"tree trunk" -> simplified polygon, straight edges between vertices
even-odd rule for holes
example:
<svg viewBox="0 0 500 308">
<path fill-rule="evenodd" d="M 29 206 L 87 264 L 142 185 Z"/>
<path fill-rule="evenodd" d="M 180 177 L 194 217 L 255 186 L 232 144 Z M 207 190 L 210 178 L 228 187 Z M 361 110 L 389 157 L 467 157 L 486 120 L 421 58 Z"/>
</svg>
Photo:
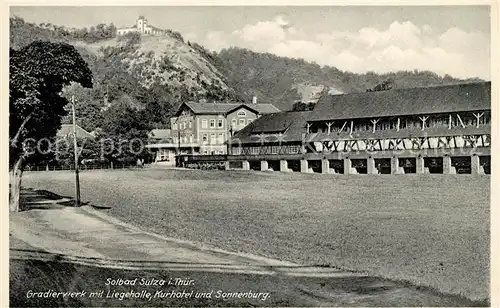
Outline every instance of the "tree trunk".
<svg viewBox="0 0 500 308">
<path fill-rule="evenodd" d="M 24 155 L 21 155 L 16 162 L 11 173 L 10 188 L 10 212 L 18 212 L 21 210 L 20 199 L 20 195 L 22 175 L 23 171 Z"/>
</svg>

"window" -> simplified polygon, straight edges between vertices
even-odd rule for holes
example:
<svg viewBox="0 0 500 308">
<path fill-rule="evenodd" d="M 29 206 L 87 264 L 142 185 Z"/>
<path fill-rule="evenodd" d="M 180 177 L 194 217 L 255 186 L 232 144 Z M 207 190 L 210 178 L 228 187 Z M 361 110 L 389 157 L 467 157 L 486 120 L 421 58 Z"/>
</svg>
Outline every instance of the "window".
<svg viewBox="0 0 500 308">
<path fill-rule="evenodd" d="M 233 118 L 232 121 L 232 125 L 234 128 L 237 124 L 237 120 Z"/>
<path fill-rule="evenodd" d="M 218 136 L 218 142 L 219 144 L 223 144 L 224 142 L 224 135 L 223 133 L 219 133 Z"/>
<path fill-rule="evenodd" d="M 208 140 L 208 135 L 207 134 L 203 134 L 202 137 L 202 142 L 207 142 Z"/>
<path fill-rule="evenodd" d="M 239 112 L 238 110 L 237 116 L 243 117 L 246 116 L 246 112 L 242 110 L 240 110 Z"/>
<path fill-rule="evenodd" d="M 215 128 L 215 120 L 211 119 L 213 120 L 210 120 L 210 128 Z"/>
<path fill-rule="evenodd" d="M 220 119 L 218 121 L 218 128 L 223 128 L 223 121 L 224 120 Z"/>
<path fill-rule="evenodd" d="M 208 128 L 207 121 L 208 120 L 204 119 L 202 121 L 202 128 Z"/>
<path fill-rule="evenodd" d="M 189 138 L 189 143 L 192 143 L 193 141 L 193 135 L 190 135 Z"/>
<path fill-rule="evenodd" d="M 175 123 L 174 122 L 172 126 L 173 130 L 177 130 L 177 124 Z"/>
<path fill-rule="evenodd" d="M 210 142 L 211 144 L 215 144 L 216 142 L 216 137 L 215 133 L 211 133 L 213 134 L 210 134 Z"/>
<path fill-rule="evenodd" d="M 296 145 L 291 145 L 289 148 L 289 154 L 295 154 L 299 153 L 300 149 L 300 146 Z"/>
<path fill-rule="evenodd" d="M 239 121 L 239 125 L 245 125 L 245 119 L 240 119 Z"/>
<path fill-rule="evenodd" d="M 188 124 L 188 127 L 191 128 L 192 128 L 192 124 L 191 120 Z"/>
<path fill-rule="evenodd" d="M 252 119 L 248 119 L 247 122 L 249 124 L 254 120 Z"/>
</svg>

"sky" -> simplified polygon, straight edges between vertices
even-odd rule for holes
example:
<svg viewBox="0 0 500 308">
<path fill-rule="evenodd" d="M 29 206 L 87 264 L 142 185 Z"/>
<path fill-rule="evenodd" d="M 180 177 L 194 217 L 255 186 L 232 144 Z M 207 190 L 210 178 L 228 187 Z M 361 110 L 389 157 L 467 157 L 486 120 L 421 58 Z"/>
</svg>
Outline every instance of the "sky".
<svg viewBox="0 0 500 308">
<path fill-rule="evenodd" d="M 231 7 L 211 6 L 160 6 L 100 7 L 84 6 L 76 7 L 38 6 L 27 7 L 11 6 L 10 11 L 11 16 L 20 16 L 29 22 L 57 24 L 72 27 L 86 27 L 100 23 L 114 23 L 118 28 L 132 26 L 139 15 L 145 16 L 151 25 L 180 32 L 186 40 L 196 42 L 211 50 L 219 50 L 233 46 L 247 48 L 257 52 L 267 52 L 286 57 L 299 58 L 322 65 L 333 66 L 341 70 L 357 73 L 375 72 L 380 73 L 403 70 L 429 70 L 442 75 L 447 74 L 459 78 L 479 77 L 490 81 L 490 10 L 488 6 L 313 6 L 237 6 Z"/>
</svg>

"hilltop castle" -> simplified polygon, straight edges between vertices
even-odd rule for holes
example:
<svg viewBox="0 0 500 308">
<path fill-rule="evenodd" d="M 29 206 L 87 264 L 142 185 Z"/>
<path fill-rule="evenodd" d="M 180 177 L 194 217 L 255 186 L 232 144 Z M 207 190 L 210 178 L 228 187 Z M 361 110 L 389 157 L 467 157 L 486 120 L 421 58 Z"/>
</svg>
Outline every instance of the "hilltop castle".
<svg viewBox="0 0 500 308">
<path fill-rule="evenodd" d="M 142 35 L 163 35 L 167 32 L 165 30 L 149 25 L 147 19 L 143 16 L 139 16 L 134 26 L 129 28 L 121 28 L 117 29 L 117 34 L 118 36 L 123 35 L 127 33 L 134 32 L 138 32 Z"/>
</svg>

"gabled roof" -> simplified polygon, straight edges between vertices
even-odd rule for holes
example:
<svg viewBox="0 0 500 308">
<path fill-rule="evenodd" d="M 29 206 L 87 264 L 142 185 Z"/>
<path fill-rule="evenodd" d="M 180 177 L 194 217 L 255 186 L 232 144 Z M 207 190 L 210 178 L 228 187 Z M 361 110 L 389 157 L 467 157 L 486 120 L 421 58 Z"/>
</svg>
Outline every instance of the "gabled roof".
<svg viewBox="0 0 500 308">
<path fill-rule="evenodd" d="M 225 114 L 229 114 L 241 108 L 249 109 L 250 110 L 256 112 L 254 113 L 263 114 L 267 114 L 279 112 L 281 111 L 273 105 L 271 104 L 234 104 L 234 107 L 227 110 Z"/>
<path fill-rule="evenodd" d="M 178 115 L 184 106 L 185 106 L 191 110 L 196 114 L 226 114 L 238 108 L 245 107 L 255 111 L 257 113 L 261 114 L 265 114 L 279 112 L 280 110 L 271 104 L 254 104 L 232 103 L 202 103 L 190 102 L 186 102 L 181 105 L 176 113 L 176 117 Z"/>
<path fill-rule="evenodd" d="M 397 89 L 385 91 L 332 95 L 325 96 L 320 99 L 311 115 L 311 121 L 359 118 L 366 118 L 390 116 L 396 116 L 441 113 L 465 111 L 486 110 L 491 110 L 491 82 L 481 82 L 455 85 L 421 88 L 401 89 Z"/>
<path fill-rule="evenodd" d="M 231 141 L 233 143 L 260 143 L 263 141 L 261 137 L 262 135 L 266 136 L 264 143 L 280 142 L 278 140 L 279 133 L 281 136 L 281 142 L 301 141 L 302 137 L 305 132 L 305 126 L 311 112 L 307 111 L 303 112 L 294 112 L 289 111 L 285 112 L 282 112 L 264 115 L 248 125 L 234 135 Z"/>
<path fill-rule="evenodd" d="M 56 136 L 61 138 L 65 138 L 69 136 L 73 136 L 73 125 L 71 124 L 62 124 L 60 129 L 57 131 Z M 76 132 L 77 138 L 88 138 L 93 139 L 95 135 L 93 135 L 78 125 L 76 125 Z"/>
</svg>

